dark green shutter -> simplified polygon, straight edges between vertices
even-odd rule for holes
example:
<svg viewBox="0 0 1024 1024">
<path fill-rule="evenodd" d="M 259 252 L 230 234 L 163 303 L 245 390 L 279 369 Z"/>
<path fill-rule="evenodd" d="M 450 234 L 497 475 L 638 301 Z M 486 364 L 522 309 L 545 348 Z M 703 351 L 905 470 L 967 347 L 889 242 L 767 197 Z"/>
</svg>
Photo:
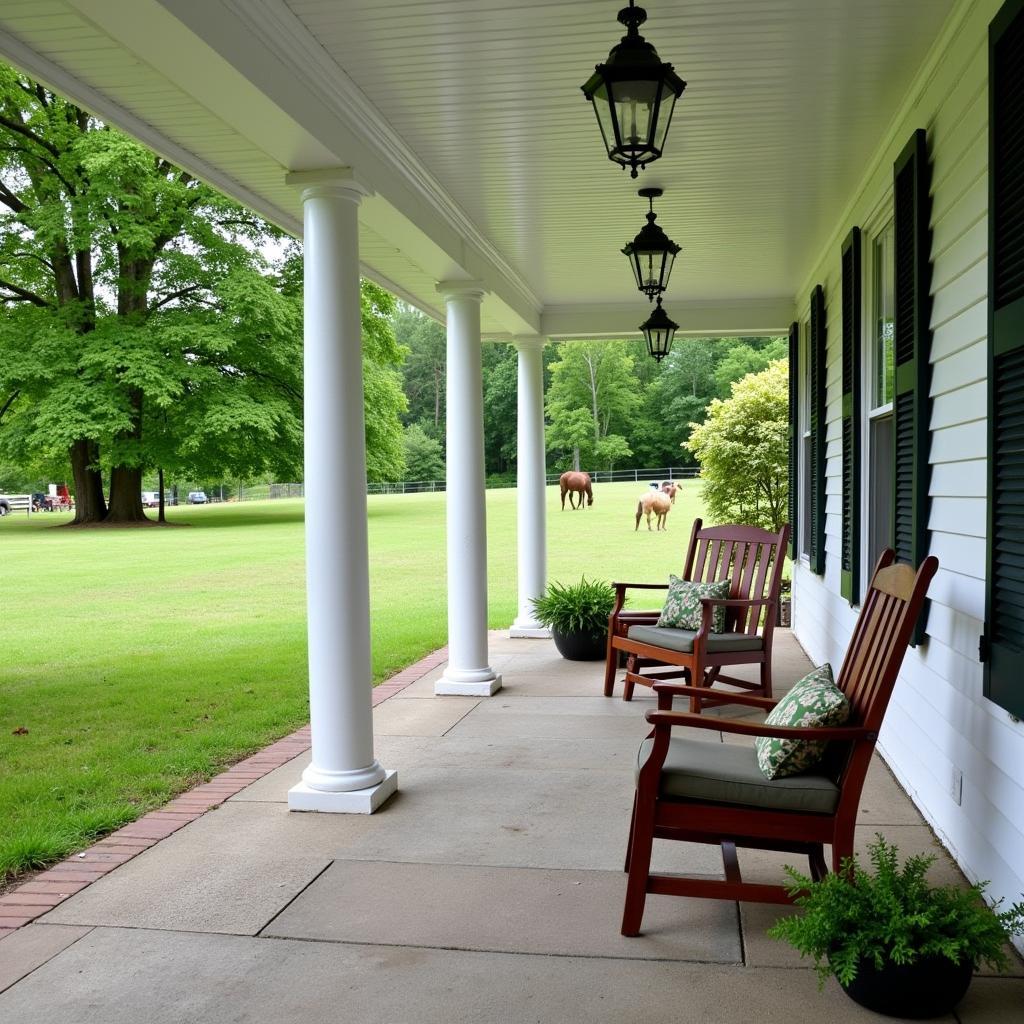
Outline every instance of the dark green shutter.
<svg viewBox="0 0 1024 1024">
<path fill-rule="evenodd" d="M 841 554 L 841 593 L 852 605 L 859 602 L 860 522 L 861 340 L 862 266 L 861 261 L 861 232 L 855 226 L 843 244 L 841 260 L 842 304 L 842 396 L 841 419 L 842 459 L 841 481 L 842 493 Z"/>
<path fill-rule="evenodd" d="M 795 321 L 789 330 L 789 422 L 788 445 L 788 518 L 790 526 L 788 553 L 790 558 L 795 558 L 798 550 L 797 534 L 799 466 L 799 327 Z"/>
<path fill-rule="evenodd" d="M 1024 210 L 1021 205 L 1024 170 L 1024 1 L 1012 0 L 1003 7 L 990 27 L 989 136 L 989 339 L 988 362 L 989 396 L 987 573 L 986 578 L 986 629 L 981 652 L 986 657 L 984 695 L 1017 716 L 1024 716 L 1024 444 Z"/>
<path fill-rule="evenodd" d="M 893 262 L 895 266 L 895 332 L 893 340 L 894 383 L 892 408 L 893 428 L 893 543 L 897 560 L 918 567 L 928 553 L 929 423 L 931 404 L 928 394 L 931 381 L 931 200 L 929 194 L 928 138 L 924 128 L 917 128 L 893 166 L 894 217 L 893 228 Z M 915 645 L 923 641 L 929 611 L 925 604 L 910 642 Z"/>
<path fill-rule="evenodd" d="M 810 426 L 810 568 L 815 574 L 823 575 L 825 570 L 826 458 L 826 385 L 827 363 L 825 307 L 823 288 L 818 284 L 810 296 L 810 335 L 809 342 L 811 403 Z"/>
</svg>

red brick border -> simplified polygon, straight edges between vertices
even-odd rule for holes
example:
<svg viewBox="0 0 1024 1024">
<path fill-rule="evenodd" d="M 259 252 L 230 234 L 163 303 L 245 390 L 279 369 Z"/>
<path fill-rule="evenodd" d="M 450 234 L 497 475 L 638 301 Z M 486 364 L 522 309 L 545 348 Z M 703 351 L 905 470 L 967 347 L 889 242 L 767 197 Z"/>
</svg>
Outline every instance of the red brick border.
<svg viewBox="0 0 1024 1024">
<path fill-rule="evenodd" d="M 180 794 L 162 807 L 119 829 L 85 850 L 49 868 L 0 898 L 0 939 L 44 914 L 90 884 L 224 802 L 251 784 L 310 748 L 310 729 L 307 725 L 236 764 L 208 781 Z M 372 703 L 374 707 L 390 698 L 447 661 L 447 648 L 440 648 L 372 689 Z"/>
</svg>

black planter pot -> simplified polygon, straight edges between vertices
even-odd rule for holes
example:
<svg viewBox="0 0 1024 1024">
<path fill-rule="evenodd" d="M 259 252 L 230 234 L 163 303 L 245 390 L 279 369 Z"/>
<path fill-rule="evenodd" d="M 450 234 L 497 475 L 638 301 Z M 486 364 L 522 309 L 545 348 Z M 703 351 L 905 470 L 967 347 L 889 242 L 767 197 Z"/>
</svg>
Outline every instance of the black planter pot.
<svg viewBox="0 0 1024 1024">
<path fill-rule="evenodd" d="M 877 970 L 871 960 L 860 960 L 856 976 L 849 986 L 843 986 L 848 996 L 861 1005 L 875 1012 L 891 1016 L 913 1019 L 927 1019 L 947 1014 L 960 1002 L 971 982 L 973 966 L 970 959 L 955 963 L 940 954 L 905 965 L 888 964 L 881 970 Z"/>
<path fill-rule="evenodd" d="M 595 637 L 586 633 L 563 633 L 556 628 L 552 628 L 552 637 L 559 653 L 567 660 L 582 661 L 590 661 L 603 660 L 606 653 L 606 636 Z"/>
</svg>

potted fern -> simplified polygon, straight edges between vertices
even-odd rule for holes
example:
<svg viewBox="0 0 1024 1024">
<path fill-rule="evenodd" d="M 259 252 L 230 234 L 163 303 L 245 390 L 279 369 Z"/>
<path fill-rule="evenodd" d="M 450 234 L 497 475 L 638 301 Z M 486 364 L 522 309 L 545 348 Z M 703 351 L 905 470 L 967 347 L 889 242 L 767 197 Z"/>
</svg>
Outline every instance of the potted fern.
<svg viewBox="0 0 1024 1024">
<path fill-rule="evenodd" d="M 576 584 L 549 583 L 542 597 L 532 600 L 537 620 L 551 630 L 554 642 L 561 655 L 568 660 L 599 660 L 605 657 L 608 619 L 614 605 L 615 593 L 609 582 L 598 580 L 586 580 L 585 576 Z"/>
<path fill-rule="evenodd" d="M 914 1019 L 934 1017 L 948 1013 L 965 995 L 974 970 L 983 963 L 1000 970 L 1009 965 L 1004 946 L 1010 935 L 1024 933 L 1024 902 L 1003 912 L 993 911 L 982 901 L 986 882 L 966 888 L 928 886 L 926 874 L 935 856 L 911 856 L 900 870 L 896 848 L 879 835 L 867 849 L 874 872 L 863 869 L 856 857 L 845 859 L 842 870 L 816 882 L 789 867 L 785 868 L 792 882 L 788 891 L 805 913 L 780 919 L 768 932 L 772 937 L 790 942 L 802 955 L 813 957 L 821 988 L 828 976 L 835 976 L 848 995 L 863 1006 L 880 1013 Z"/>
</svg>

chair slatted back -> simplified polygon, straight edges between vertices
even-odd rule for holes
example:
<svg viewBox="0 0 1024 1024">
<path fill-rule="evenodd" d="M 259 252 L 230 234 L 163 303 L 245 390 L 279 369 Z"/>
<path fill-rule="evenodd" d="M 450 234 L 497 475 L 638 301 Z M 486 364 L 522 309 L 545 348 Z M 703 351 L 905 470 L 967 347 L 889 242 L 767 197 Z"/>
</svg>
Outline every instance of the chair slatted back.
<svg viewBox="0 0 1024 1024">
<path fill-rule="evenodd" d="M 928 587 L 938 568 L 938 561 L 933 555 L 926 558 L 916 572 L 907 564 L 895 564 L 893 550 L 886 550 L 879 558 L 837 680 L 837 685 L 843 690 L 851 704 L 851 721 L 875 730 L 879 728 L 893 690 L 907 648 L 922 607 Z"/>
<path fill-rule="evenodd" d="M 750 526 L 731 525 L 703 528 L 702 520 L 696 519 L 692 530 L 683 577 L 691 581 L 709 582 L 730 579 L 730 597 L 738 599 L 771 599 L 764 618 L 774 624 L 789 531 L 788 523 L 777 533 Z M 726 632 L 755 634 L 765 609 L 759 607 L 751 609 L 726 609 Z"/>
</svg>

